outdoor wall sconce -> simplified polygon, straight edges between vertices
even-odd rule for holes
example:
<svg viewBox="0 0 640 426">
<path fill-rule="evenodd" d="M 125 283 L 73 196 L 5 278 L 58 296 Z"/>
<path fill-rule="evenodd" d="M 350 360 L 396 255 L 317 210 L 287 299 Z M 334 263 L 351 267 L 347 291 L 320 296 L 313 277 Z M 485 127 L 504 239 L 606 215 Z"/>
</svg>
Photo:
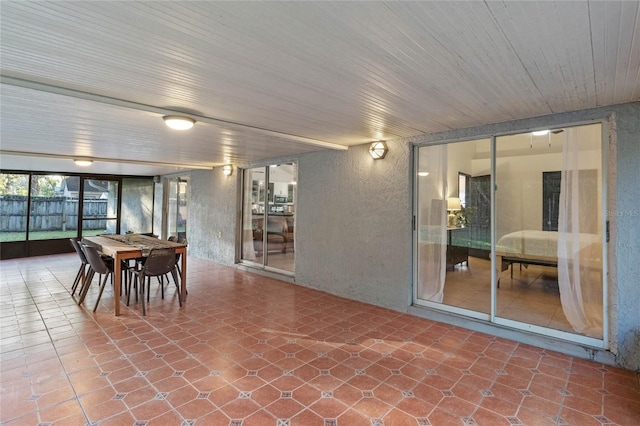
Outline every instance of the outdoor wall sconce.
<svg viewBox="0 0 640 426">
<path fill-rule="evenodd" d="M 388 149 L 386 143 L 383 141 L 378 141 L 372 143 L 369 149 L 370 156 L 374 159 L 383 159 L 387 153 Z"/>
<path fill-rule="evenodd" d="M 224 165 L 222 169 L 224 174 L 224 175 L 229 176 L 233 173 L 233 166 L 229 164 L 225 165 Z"/>
<path fill-rule="evenodd" d="M 168 115 L 163 117 L 165 124 L 169 127 L 176 130 L 186 130 L 190 129 L 194 126 L 195 120 L 189 117 L 176 115 Z"/>
</svg>

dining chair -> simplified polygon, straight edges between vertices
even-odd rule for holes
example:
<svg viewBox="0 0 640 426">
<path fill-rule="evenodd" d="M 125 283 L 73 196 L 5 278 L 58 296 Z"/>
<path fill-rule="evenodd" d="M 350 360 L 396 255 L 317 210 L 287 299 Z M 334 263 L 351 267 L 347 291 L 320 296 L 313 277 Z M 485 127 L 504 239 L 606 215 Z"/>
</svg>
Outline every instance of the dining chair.
<svg viewBox="0 0 640 426">
<path fill-rule="evenodd" d="M 176 253 L 175 260 L 176 258 L 176 264 L 177 276 L 181 278 L 181 271 L 180 267 L 181 263 L 181 258 L 182 254 L 180 253 Z M 171 236 L 166 240 L 173 242 L 178 242 L 186 245 L 187 243 L 186 239 L 180 239 L 176 236 Z"/>
<path fill-rule="evenodd" d="M 99 273 L 99 280 L 98 280 L 100 287 L 98 296 L 94 307 L 93 312 L 97 310 L 98 305 L 109 277 L 113 278 L 114 267 L 113 266 L 113 261 L 109 262 L 107 258 L 103 258 L 95 247 L 87 245 L 83 245 L 82 248 L 87 259 L 91 267 L 89 274 L 86 279 L 86 283 L 83 287 L 78 304 L 83 303 L 95 273 Z M 104 274 L 104 279 L 101 278 Z"/>
<path fill-rule="evenodd" d="M 87 259 L 84 253 L 81 248 L 77 238 L 70 238 L 70 241 L 73 247 L 80 258 L 81 264 L 72 286 L 72 291 L 71 295 L 74 296 L 77 289 L 80 283 L 84 286 L 87 274 L 88 273 L 87 268 L 89 264 Z"/>
<path fill-rule="evenodd" d="M 159 278 L 164 276 L 170 272 L 173 276 L 177 291 L 179 305 L 182 306 L 182 301 L 176 271 L 176 256 L 175 249 L 171 248 L 156 248 L 151 250 L 145 262 L 138 270 L 133 273 L 134 277 L 133 281 L 134 289 L 137 287 L 140 294 L 140 298 L 142 310 L 142 314 L 146 316 L 145 295 L 144 297 L 145 283 L 147 287 L 147 302 L 150 289 L 151 277 L 155 277 Z M 162 292 L 162 297 L 164 297 L 164 284 L 161 280 Z M 132 285 L 130 279 L 129 285 Z"/>
</svg>

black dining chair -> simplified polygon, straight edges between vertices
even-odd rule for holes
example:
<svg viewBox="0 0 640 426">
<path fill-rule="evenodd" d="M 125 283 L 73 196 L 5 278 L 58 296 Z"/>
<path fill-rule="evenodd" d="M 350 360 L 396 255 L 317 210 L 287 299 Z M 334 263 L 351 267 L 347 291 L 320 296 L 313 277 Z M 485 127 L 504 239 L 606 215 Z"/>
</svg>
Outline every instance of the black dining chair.
<svg viewBox="0 0 640 426">
<path fill-rule="evenodd" d="M 176 256 L 175 249 L 171 248 L 157 248 L 151 250 L 143 265 L 138 270 L 133 273 L 133 281 L 134 289 L 137 287 L 140 294 L 140 298 L 142 310 L 142 314 L 146 316 L 145 295 L 144 297 L 145 287 L 145 282 L 147 287 L 147 302 L 150 288 L 151 277 L 157 277 L 158 279 L 170 273 L 172 274 L 177 291 L 179 305 L 182 306 L 182 302 L 176 269 Z M 161 280 L 162 292 L 164 298 L 164 284 Z M 130 279 L 129 285 L 132 284 Z"/>
<path fill-rule="evenodd" d="M 100 287 L 99 292 L 93 311 L 96 311 L 107 281 L 109 277 L 113 278 L 114 266 L 112 259 L 109 263 L 109 258 L 103 258 L 95 247 L 83 245 L 82 248 L 91 268 L 87 277 L 85 285 L 83 286 L 78 304 L 83 303 L 95 273 L 99 273 L 99 283 Z M 104 279 L 101 278 L 104 274 Z"/>
<path fill-rule="evenodd" d="M 71 294 L 73 297 L 79 285 L 82 283 L 81 289 L 84 285 L 88 271 L 87 272 L 87 268 L 89 264 L 87 259 L 79 243 L 77 238 L 70 238 L 70 242 L 80 258 L 81 264 L 72 286 L 72 292 Z"/>
</svg>

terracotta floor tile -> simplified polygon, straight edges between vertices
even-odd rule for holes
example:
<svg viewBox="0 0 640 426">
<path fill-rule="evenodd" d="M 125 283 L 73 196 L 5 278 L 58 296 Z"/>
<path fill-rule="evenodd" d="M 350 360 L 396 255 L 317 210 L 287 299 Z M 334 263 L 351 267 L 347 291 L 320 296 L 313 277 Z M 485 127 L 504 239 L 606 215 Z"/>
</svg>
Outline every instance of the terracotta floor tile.
<svg viewBox="0 0 640 426">
<path fill-rule="evenodd" d="M 186 403 L 181 405 L 177 405 L 172 402 L 172 405 L 176 407 L 175 410 L 184 418 L 197 419 L 215 410 L 216 410 L 216 406 L 207 399 L 205 398 L 196 398 L 198 399 L 193 399 Z"/>
<path fill-rule="evenodd" d="M 266 406 L 266 410 L 273 414 L 276 418 L 283 419 L 289 419 L 295 416 L 306 408 L 306 407 L 290 397 L 284 398 L 278 398 L 277 400 Z"/>
<path fill-rule="evenodd" d="M 1 403 L 0 418 L 2 422 L 16 419 L 24 416 L 29 413 L 37 411 L 37 401 L 29 396 L 17 398 L 13 395 L 6 396 L 3 392 Z"/>
<path fill-rule="evenodd" d="M 260 410 L 260 406 L 248 397 L 246 398 L 238 398 L 226 404 L 219 408 L 219 410 L 226 414 L 229 418 L 234 419 L 242 419 L 249 416 L 259 410 Z"/>
<path fill-rule="evenodd" d="M 39 411 L 40 417 L 40 423 L 54 423 L 62 420 L 72 416 L 75 416 L 82 413 L 80 408 L 80 404 L 75 400 L 71 400 L 44 409 Z"/>
<path fill-rule="evenodd" d="M 150 386 L 145 386 L 132 391 L 125 394 L 116 394 L 111 398 L 123 398 L 124 403 L 126 404 L 128 408 L 132 408 L 150 401 L 154 399 L 158 393 L 155 388 L 149 385 Z"/>
<path fill-rule="evenodd" d="M 137 421 L 151 420 L 166 413 L 167 412 L 172 411 L 172 407 L 164 400 L 159 395 L 154 399 L 132 408 L 129 410 L 133 416 Z"/>
<path fill-rule="evenodd" d="M 135 424 L 135 420 L 131 413 L 126 411 L 119 414 L 113 416 L 100 422 L 100 426 L 106 425 L 109 426 L 119 426 L 131 424 Z"/>
<path fill-rule="evenodd" d="M 155 284 L 148 316 L 140 316 L 139 304 L 122 306 L 123 316 L 113 317 L 113 293 L 106 291 L 97 314 L 89 313 L 69 296 L 69 286 L 77 270 L 77 258 L 71 255 L 2 261 L 0 288 L 1 299 L 10 301 L 0 320 L 0 346 L 2 387 L 1 424 L 18 425 L 39 423 L 120 425 L 149 420 L 149 425 L 206 424 L 227 426 L 235 419 L 249 425 L 323 425 L 337 421 L 339 425 L 392 425 L 531 424 L 640 424 L 640 383 L 635 373 L 438 322 L 418 318 L 197 259 L 189 262 L 189 299 L 184 309 L 178 309 L 173 286 L 169 286 L 163 302 Z M 96 298 L 97 288 L 90 288 L 89 303 Z"/>
</svg>

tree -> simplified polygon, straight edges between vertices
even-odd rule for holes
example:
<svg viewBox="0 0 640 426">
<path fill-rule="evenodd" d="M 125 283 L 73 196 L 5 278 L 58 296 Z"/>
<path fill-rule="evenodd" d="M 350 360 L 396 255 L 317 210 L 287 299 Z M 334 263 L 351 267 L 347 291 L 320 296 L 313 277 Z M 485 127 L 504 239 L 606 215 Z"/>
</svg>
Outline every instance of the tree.
<svg viewBox="0 0 640 426">
<path fill-rule="evenodd" d="M 28 174 L 12 174 L 0 173 L 0 195 L 28 195 Z"/>
</svg>

